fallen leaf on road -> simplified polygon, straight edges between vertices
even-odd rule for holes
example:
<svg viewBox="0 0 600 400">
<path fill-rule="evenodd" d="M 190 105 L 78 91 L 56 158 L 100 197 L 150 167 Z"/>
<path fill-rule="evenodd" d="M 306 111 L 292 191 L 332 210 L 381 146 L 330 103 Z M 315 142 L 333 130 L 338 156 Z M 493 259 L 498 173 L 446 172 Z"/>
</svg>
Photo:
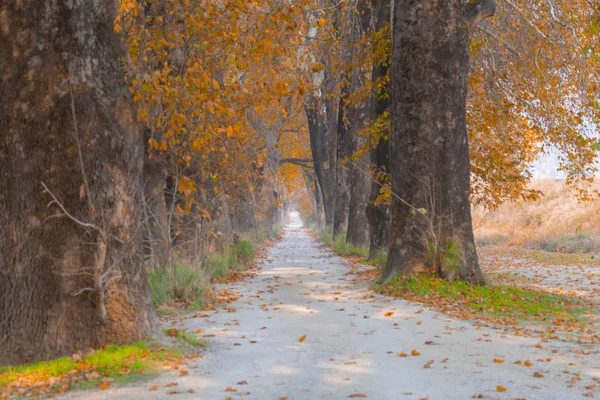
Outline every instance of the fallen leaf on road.
<svg viewBox="0 0 600 400">
<path fill-rule="evenodd" d="M 533 364 L 528 360 L 527 360 L 522 364 L 528 367 L 532 366 Z"/>
<path fill-rule="evenodd" d="M 159 389 L 159 386 L 158 385 L 154 385 L 147 390 L 151 391 L 155 391 Z"/>
<path fill-rule="evenodd" d="M 225 390 L 225 392 L 237 392 L 237 390 L 231 387 L 227 387 Z"/>
<path fill-rule="evenodd" d="M 303 342 L 304 342 L 307 336 L 306 334 L 304 335 L 297 340 L 302 343 Z"/>
<path fill-rule="evenodd" d="M 419 356 L 422 354 L 419 352 L 415 349 L 414 348 L 411 352 L 411 355 L 414 356 Z"/>
<path fill-rule="evenodd" d="M 393 312 L 388 312 L 384 314 L 385 317 L 389 317 L 393 315 L 395 313 Z"/>
<path fill-rule="evenodd" d="M 347 397 L 350 398 L 367 398 L 367 395 L 363 393 L 353 393 L 355 394 L 351 394 Z"/>
<path fill-rule="evenodd" d="M 497 392 L 506 392 L 507 390 L 507 388 L 501 385 L 498 385 L 496 388 Z"/>
<path fill-rule="evenodd" d="M 188 375 L 188 371 L 183 369 L 180 370 L 180 375 L 183 376 L 184 376 Z"/>
<path fill-rule="evenodd" d="M 424 363 L 424 368 L 427 369 L 431 368 L 431 366 L 434 362 L 434 360 L 432 360 L 428 361 L 425 365 Z"/>
<path fill-rule="evenodd" d="M 237 382 L 237 385 L 246 385 L 248 384 L 247 381 L 244 380 L 244 381 Z"/>
<path fill-rule="evenodd" d="M 495 358 L 493 359 L 494 363 L 504 363 L 504 360 L 503 359 Z"/>
</svg>

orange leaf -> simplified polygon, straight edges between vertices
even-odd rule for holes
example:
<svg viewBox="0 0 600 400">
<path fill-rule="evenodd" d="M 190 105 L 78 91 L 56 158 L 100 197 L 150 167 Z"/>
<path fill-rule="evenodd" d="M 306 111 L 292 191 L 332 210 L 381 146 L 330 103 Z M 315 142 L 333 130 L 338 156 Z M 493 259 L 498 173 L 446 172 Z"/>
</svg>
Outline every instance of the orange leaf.
<svg viewBox="0 0 600 400">
<path fill-rule="evenodd" d="M 180 370 L 180 375 L 183 376 L 184 376 L 188 375 L 188 371 L 183 369 Z"/>
<path fill-rule="evenodd" d="M 414 348 L 411 352 L 412 357 L 413 356 L 418 356 L 422 354 L 415 349 Z"/>
<path fill-rule="evenodd" d="M 494 358 L 494 363 L 504 363 L 504 360 L 502 359 Z"/>
<path fill-rule="evenodd" d="M 350 398 L 367 398 L 367 395 L 363 393 L 353 393 L 355 394 L 351 394 L 347 397 Z"/>
<path fill-rule="evenodd" d="M 527 360 L 522 364 L 528 367 L 532 366 L 533 364 L 528 360 Z"/>
<path fill-rule="evenodd" d="M 106 382 L 103 382 L 98 385 L 98 388 L 102 390 L 106 390 L 110 388 L 110 383 Z"/>
<path fill-rule="evenodd" d="M 148 391 L 155 391 L 159 389 L 159 386 L 158 385 L 154 385 L 148 389 L 150 390 Z"/>
<path fill-rule="evenodd" d="M 503 385 L 498 385 L 496 388 L 497 391 L 500 392 L 506 392 L 507 390 L 507 388 L 502 386 Z"/>
<path fill-rule="evenodd" d="M 306 334 L 304 335 L 297 340 L 302 343 L 303 342 L 304 342 L 307 336 Z"/>
<path fill-rule="evenodd" d="M 385 317 L 389 317 L 393 315 L 395 313 L 393 312 L 388 312 L 384 314 Z"/>
<path fill-rule="evenodd" d="M 237 392 L 237 390 L 231 387 L 227 387 L 225 390 L 225 392 Z"/>
</svg>

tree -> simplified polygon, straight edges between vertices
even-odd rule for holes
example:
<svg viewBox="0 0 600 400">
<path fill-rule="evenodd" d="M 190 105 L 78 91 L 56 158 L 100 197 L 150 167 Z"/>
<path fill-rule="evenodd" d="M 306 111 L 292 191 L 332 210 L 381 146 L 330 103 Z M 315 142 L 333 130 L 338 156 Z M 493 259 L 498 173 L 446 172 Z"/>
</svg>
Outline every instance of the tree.
<svg viewBox="0 0 600 400">
<path fill-rule="evenodd" d="M 70 354 L 79 349 L 128 342 L 145 337 L 152 332 L 152 314 L 141 252 L 140 209 L 142 194 L 143 135 L 138 124 L 118 61 L 122 51 L 112 29 L 117 10 L 109 6 L 110 2 L 66 1 L 45 2 L 27 0 L 3 2 L 0 8 L 2 27 L 0 31 L 0 91 L 0 135 L 3 144 L 0 150 L 0 223 L 3 233 L 0 237 L 0 364 L 13 364 Z"/>
<path fill-rule="evenodd" d="M 389 69 L 391 61 L 391 39 L 389 22 L 390 18 L 390 0 L 384 0 L 379 7 L 375 31 L 374 48 L 374 64 L 372 74 L 373 93 L 371 97 L 371 133 L 369 137 L 374 143 L 370 144 L 369 156 L 374 173 L 371 182 L 371 189 L 367 209 L 367 215 L 370 234 L 369 256 L 374 257 L 378 251 L 387 250 L 389 241 L 390 217 L 389 205 L 379 199 L 382 188 L 389 176 L 389 110 L 388 112 L 390 91 L 389 84 Z"/>
<path fill-rule="evenodd" d="M 393 200 L 390 250 L 387 264 L 383 272 L 384 277 L 427 269 L 434 269 L 443 276 L 450 277 L 455 275 L 471 283 L 483 283 L 484 279 L 479 264 L 473 236 L 469 197 L 470 191 L 470 174 L 468 140 L 466 122 L 467 77 L 469 69 L 468 36 L 464 15 L 465 7 L 463 0 L 432 0 L 428 1 L 398 0 L 394 8 L 391 117 L 391 131 L 390 135 L 392 188 L 396 196 Z"/>
</svg>

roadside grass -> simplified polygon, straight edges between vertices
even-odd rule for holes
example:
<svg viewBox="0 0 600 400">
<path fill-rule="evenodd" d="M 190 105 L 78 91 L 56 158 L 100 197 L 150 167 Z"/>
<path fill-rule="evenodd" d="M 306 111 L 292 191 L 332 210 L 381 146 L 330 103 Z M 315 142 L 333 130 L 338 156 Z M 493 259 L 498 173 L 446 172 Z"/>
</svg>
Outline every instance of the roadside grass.
<svg viewBox="0 0 600 400">
<path fill-rule="evenodd" d="M 523 254 L 525 259 L 545 264 L 568 265 L 600 265 L 600 255 L 575 253 L 561 253 L 542 251 L 528 251 Z"/>
<path fill-rule="evenodd" d="M 574 235 L 564 235 L 551 237 L 543 236 L 524 244 L 524 247 L 548 252 L 567 253 L 585 253 L 600 252 L 600 235 L 596 234 L 578 233 Z"/>
<path fill-rule="evenodd" d="M 53 360 L 0 368 L 0 395 L 8 397 L 20 396 L 24 397 L 52 395 L 72 389 L 97 386 L 101 389 L 106 389 L 113 384 L 122 383 L 141 378 L 147 374 L 158 373 L 166 364 L 177 363 L 184 355 L 182 350 L 175 348 L 168 348 L 146 341 L 138 341 L 132 344 L 121 346 L 113 345 L 85 354 L 77 354 L 71 357 L 65 357 Z"/>
<path fill-rule="evenodd" d="M 375 291 L 387 295 L 422 302 L 435 308 L 466 319 L 472 319 L 475 314 L 482 314 L 492 318 L 498 317 L 519 320 L 535 320 L 556 325 L 586 322 L 584 315 L 591 312 L 590 307 L 580 299 L 526 288 L 502 284 L 489 284 L 485 286 L 471 285 L 460 280 L 446 281 L 432 274 L 423 273 L 397 276 L 382 284 L 375 285 Z"/>
<path fill-rule="evenodd" d="M 334 251 L 337 255 L 345 257 L 360 257 L 366 260 L 369 254 L 369 249 L 365 247 L 359 247 L 346 242 L 345 236 L 339 235 L 334 238 L 330 230 L 319 230 L 318 235 L 322 241 Z"/>
<path fill-rule="evenodd" d="M 148 279 L 150 294 L 159 315 L 167 315 L 180 310 L 194 311 L 205 308 L 211 304 L 213 299 L 212 283 L 217 282 L 230 276 L 232 272 L 245 270 L 257 252 L 257 246 L 272 238 L 278 236 L 278 230 L 272 232 L 263 232 L 247 237 L 241 238 L 231 245 L 223 253 L 213 252 L 208 252 L 203 258 L 200 265 L 191 265 L 183 261 L 174 263 L 171 268 L 153 268 L 148 271 Z"/>
<path fill-rule="evenodd" d="M 196 337 L 193 333 L 173 328 L 163 328 L 163 332 L 167 335 L 176 339 L 183 343 L 196 347 L 206 347 L 206 342 Z"/>
</svg>

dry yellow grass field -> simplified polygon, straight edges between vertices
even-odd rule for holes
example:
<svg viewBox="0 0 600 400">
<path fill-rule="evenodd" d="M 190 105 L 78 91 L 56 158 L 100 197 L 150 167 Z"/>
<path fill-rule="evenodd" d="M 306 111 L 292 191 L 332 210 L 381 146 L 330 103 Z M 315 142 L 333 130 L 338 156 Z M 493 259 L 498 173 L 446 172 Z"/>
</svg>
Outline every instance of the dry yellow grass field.
<svg viewBox="0 0 600 400">
<path fill-rule="evenodd" d="M 563 180 L 549 179 L 541 179 L 532 181 L 531 187 L 544 193 L 542 198 L 535 202 L 521 202 L 506 204 L 494 211 L 487 211 L 480 207 L 473 207 L 473 223 L 478 246 L 493 245 L 513 245 L 548 251 L 569 252 L 589 252 L 600 251 L 600 201 L 588 202 L 580 202 L 575 196 L 573 191 L 566 186 Z M 600 184 L 595 185 L 600 188 Z"/>
</svg>

